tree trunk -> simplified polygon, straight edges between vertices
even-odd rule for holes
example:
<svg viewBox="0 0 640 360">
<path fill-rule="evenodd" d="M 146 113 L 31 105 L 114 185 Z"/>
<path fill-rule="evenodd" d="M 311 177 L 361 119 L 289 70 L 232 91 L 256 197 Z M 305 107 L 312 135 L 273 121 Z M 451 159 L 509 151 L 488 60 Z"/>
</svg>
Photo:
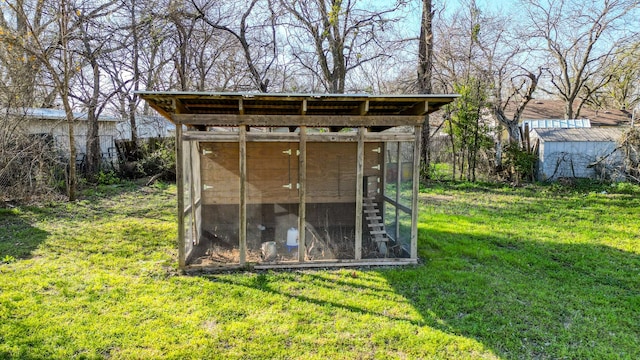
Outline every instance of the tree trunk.
<svg viewBox="0 0 640 360">
<path fill-rule="evenodd" d="M 101 154 L 99 136 L 98 113 L 98 99 L 100 95 L 100 69 L 94 53 L 89 52 L 91 67 L 92 65 L 93 77 L 93 92 L 89 101 L 87 116 L 87 135 L 86 146 L 85 171 L 87 175 L 92 176 L 98 172 L 100 168 Z M 88 42 L 86 42 L 87 49 L 88 51 Z"/>
<path fill-rule="evenodd" d="M 62 99 L 65 110 L 68 127 L 69 153 L 69 170 L 67 182 L 67 192 L 69 201 L 76 201 L 77 177 L 77 168 L 76 163 L 77 151 L 75 141 L 75 120 L 67 95 L 63 93 Z"/>
<path fill-rule="evenodd" d="M 432 76 L 433 54 L 432 7 L 432 0 L 422 0 L 422 19 L 420 31 L 418 63 L 418 82 L 420 94 L 429 94 L 433 91 L 431 82 Z M 422 130 L 422 140 L 421 159 L 423 172 L 421 172 L 422 180 L 428 180 L 430 176 L 430 143 L 431 133 L 429 119 L 429 114 L 425 114 Z"/>
</svg>

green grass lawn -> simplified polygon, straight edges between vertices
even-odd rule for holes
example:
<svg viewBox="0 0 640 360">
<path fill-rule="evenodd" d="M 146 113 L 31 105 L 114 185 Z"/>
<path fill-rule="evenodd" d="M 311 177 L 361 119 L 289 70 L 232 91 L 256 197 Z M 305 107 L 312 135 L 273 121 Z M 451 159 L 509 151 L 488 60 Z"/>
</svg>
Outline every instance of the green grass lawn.
<svg viewBox="0 0 640 360">
<path fill-rule="evenodd" d="M 0 208 L 0 358 L 33 359 L 107 358 L 244 359 L 296 358 L 313 359 L 425 358 L 516 359 L 640 359 L 640 187 L 627 185 L 562 187 L 557 185 L 535 186 L 515 189 L 496 185 L 436 184 L 422 191 L 418 250 L 422 264 L 413 267 L 217 274 L 185 277 L 176 271 L 175 231 L 175 186 L 161 184 L 150 188 L 126 184 L 92 189 L 78 203 L 52 203 L 37 207 Z"/>
</svg>

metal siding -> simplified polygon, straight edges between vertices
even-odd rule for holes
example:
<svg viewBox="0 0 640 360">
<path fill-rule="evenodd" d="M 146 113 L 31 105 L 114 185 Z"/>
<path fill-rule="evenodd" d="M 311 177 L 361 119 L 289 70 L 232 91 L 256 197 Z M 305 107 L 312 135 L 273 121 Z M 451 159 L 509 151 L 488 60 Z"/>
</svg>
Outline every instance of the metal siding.
<svg viewBox="0 0 640 360">
<path fill-rule="evenodd" d="M 539 173 L 543 179 L 566 177 L 593 178 L 597 175 L 595 169 L 588 166 L 611 153 L 616 147 L 616 143 L 612 141 L 564 141 L 550 142 L 546 141 L 541 143 L 539 163 L 540 169 Z M 608 156 L 605 161 L 609 164 L 617 163 L 622 161 L 622 156 L 616 152 Z"/>
</svg>

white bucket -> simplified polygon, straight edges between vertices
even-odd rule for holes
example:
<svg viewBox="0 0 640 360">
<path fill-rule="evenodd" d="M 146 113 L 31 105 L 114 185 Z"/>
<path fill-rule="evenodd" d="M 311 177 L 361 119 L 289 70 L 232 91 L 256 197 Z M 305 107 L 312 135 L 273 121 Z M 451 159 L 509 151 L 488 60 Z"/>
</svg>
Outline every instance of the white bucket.
<svg viewBox="0 0 640 360">
<path fill-rule="evenodd" d="M 298 231 L 297 229 L 292 227 L 293 228 L 288 229 L 287 233 L 287 237 L 286 244 L 289 247 L 297 247 L 298 245 Z"/>
</svg>

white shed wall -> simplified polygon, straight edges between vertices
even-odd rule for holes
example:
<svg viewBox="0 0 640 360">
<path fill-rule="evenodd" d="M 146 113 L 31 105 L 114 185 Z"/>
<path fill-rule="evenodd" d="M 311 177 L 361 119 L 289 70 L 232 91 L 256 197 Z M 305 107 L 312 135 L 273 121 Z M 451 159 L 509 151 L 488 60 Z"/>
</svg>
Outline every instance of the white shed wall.
<svg viewBox="0 0 640 360">
<path fill-rule="evenodd" d="M 556 142 L 542 141 L 540 145 L 540 154 L 538 166 L 538 171 L 539 179 L 543 180 L 566 177 L 587 178 L 597 178 L 599 175 L 594 167 L 588 168 L 589 165 L 610 154 L 616 149 L 616 143 L 612 141 L 602 142 Z M 603 163 L 609 165 L 622 161 L 622 156 L 617 151 L 605 159 Z"/>
<path fill-rule="evenodd" d="M 68 124 L 66 120 L 46 120 L 38 119 L 36 120 L 30 120 L 27 125 L 27 131 L 31 134 L 50 134 L 55 141 L 57 146 L 63 153 L 68 154 L 69 149 L 68 134 Z M 116 122 L 112 121 L 98 121 L 99 132 L 100 148 L 104 160 L 112 160 L 117 157 L 114 140 L 117 134 L 116 126 Z M 86 144 L 88 127 L 86 121 L 79 120 L 74 123 L 74 128 L 76 147 L 79 160 L 86 154 Z"/>
</svg>

